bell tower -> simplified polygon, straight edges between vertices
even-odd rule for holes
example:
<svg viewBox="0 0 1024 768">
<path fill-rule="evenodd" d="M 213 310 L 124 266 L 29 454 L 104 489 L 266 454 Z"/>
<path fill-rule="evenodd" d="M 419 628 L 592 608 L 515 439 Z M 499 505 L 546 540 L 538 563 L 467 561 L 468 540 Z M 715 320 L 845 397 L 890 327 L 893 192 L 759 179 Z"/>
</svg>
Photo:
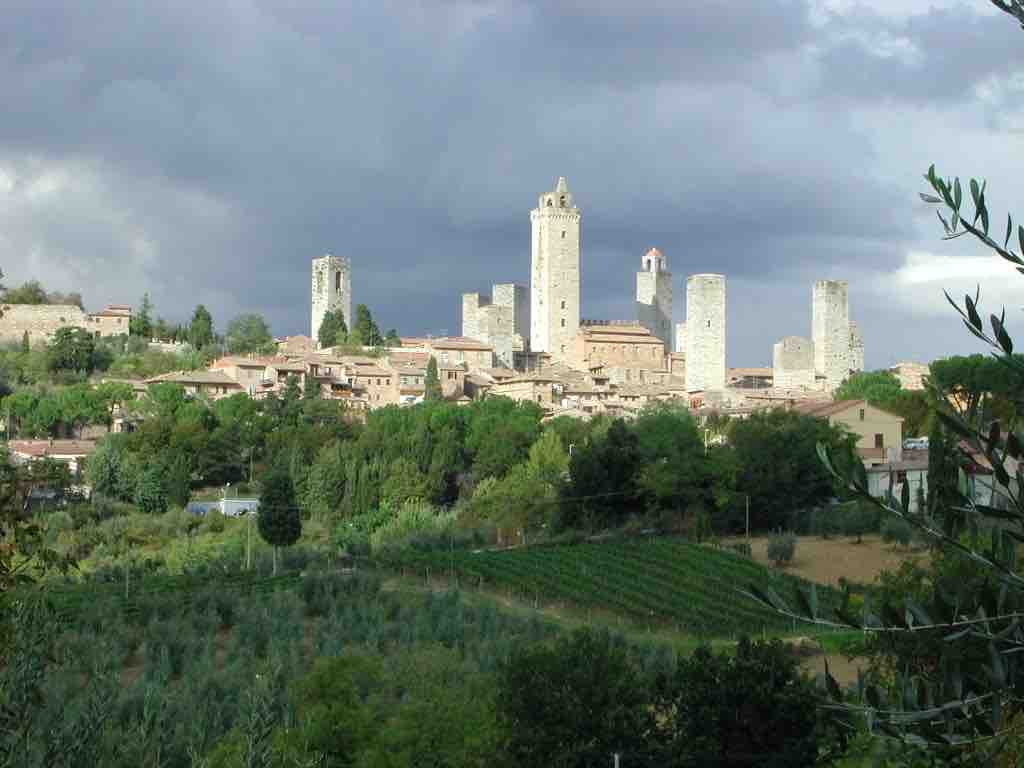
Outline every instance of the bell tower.
<svg viewBox="0 0 1024 768">
<path fill-rule="evenodd" d="M 531 323 L 530 338 L 532 351 L 547 352 L 554 358 L 563 358 L 568 355 L 580 323 L 580 232 L 581 212 L 575 205 L 565 177 L 559 177 L 553 190 L 540 195 L 537 208 L 531 212 Z"/>
</svg>

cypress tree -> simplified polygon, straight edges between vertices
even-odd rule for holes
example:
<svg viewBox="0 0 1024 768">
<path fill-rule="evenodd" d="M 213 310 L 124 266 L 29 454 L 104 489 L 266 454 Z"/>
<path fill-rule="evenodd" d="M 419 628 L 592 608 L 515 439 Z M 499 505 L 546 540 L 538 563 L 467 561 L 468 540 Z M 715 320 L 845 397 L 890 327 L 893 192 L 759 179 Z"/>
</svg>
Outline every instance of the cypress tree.
<svg viewBox="0 0 1024 768">
<path fill-rule="evenodd" d="M 262 538 L 273 547 L 273 575 L 277 574 L 278 549 L 282 546 L 291 546 L 297 542 L 301 533 L 301 521 L 297 505 L 292 481 L 286 470 L 280 467 L 274 467 L 264 479 L 258 516 L 258 529 Z"/>
<path fill-rule="evenodd" d="M 427 366 L 425 378 L 425 390 L 424 399 L 427 401 L 437 401 L 442 399 L 442 391 L 436 358 L 431 356 Z"/>
</svg>

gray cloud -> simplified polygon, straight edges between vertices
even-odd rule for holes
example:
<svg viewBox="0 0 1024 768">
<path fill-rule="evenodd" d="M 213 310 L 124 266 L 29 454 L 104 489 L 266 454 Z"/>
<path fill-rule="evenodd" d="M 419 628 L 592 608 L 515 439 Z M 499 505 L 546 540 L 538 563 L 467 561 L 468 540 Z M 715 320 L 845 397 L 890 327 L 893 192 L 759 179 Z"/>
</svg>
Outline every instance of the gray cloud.
<svg viewBox="0 0 1024 768">
<path fill-rule="evenodd" d="M 778 335 L 808 332 L 810 283 L 817 277 L 851 277 L 854 307 L 865 306 L 869 365 L 917 353 L 913 311 L 897 307 L 906 334 L 886 332 L 869 276 L 897 267 L 906 251 L 927 239 L 913 197 L 920 168 L 905 163 L 887 137 L 923 126 L 901 108 L 972 112 L 972 86 L 1009 72 L 1021 31 L 1003 18 L 975 14 L 971 6 L 891 18 L 861 9 L 815 21 L 802 0 L 739 3 L 353 2 L 190 4 L 28 0 L 7 9 L 0 35 L 0 86 L 5 108 L 0 127 L 0 263 L 11 282 L 36 277 L 58 289 L 82 288 L 88 302 L 134 301 L 148 288 L 165 316 L 184 320 L 199 300 L 210 305 L 221 328 L 239 310 L 263 310 L 279 333 L 307 331 L 309 259 L 327 250 L 353 258 L 357 301 L 370 304 L 382 325 L 410 333 L 459 329 L 459 292 L 529 277 L 529 209 L 557 175 L 566 175 L 584 212 L 584 315 L 631 314 L 635 264 L 651 244 L 666 252 L 675 276 L 678 316 L 687 272 L 724 271 L 735 286 L 730 362 L 763 361 Z M 859 112 L 895 105 L 900 121 L 889 135 L 859 118 Z"/>
</svg>

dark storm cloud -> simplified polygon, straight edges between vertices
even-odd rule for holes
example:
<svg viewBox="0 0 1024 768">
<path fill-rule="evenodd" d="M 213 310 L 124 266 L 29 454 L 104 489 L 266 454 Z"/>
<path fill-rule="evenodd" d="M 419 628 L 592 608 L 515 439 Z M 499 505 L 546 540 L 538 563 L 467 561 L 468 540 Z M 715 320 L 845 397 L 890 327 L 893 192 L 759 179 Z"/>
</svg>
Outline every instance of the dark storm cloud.
<svg viewBox="0 0 1024 768">
<path fill-rule="evenodd" d="M 871 140 L 850 120 L 846 107 L 890 101 L 946 103 L 1005 65 L 1018 30 L 1000 19 L 931 12 L 902 21 L 858 11 L 814 25 L 805 2 L 420 2 L 190 3 L 113 1 L 93 4 L 28 0 L 6 8 L 0 31 L 0 171 L 18 179 L 0 215 L 0 264 L 13 280 L 37 277 L 58 288 L 81 287 L 88 302 L 135 300 L 148 287 L 167 316 L 183 320 L 198 300 L 210 304 L 221 327 L 238 310 L 262 310 L 278 332 L 308 332 L 308 260 L 326 250 L 353 258 L 356 301 L 369 303 L 382 324 L 409 333 L 459 331 L 459 292 L 529 277 L 529 210 L 558 175 L 566 175 L 584 213 L 584 315 L 630 314 L 638 257 L 653 244 L 666 252 L 675 275 L 678 316 L 686 273 L 713 270 L 783 296 L 809 294 L 785 281 L 891 265 L 914 233 L 905 193 L 871 174 L 879 159 Z M 755 335 L 730 333 L 737 357 L 760 357 L 775 336 L 802 331 L 809 308 L 777 300 L 774 318 Z M 869 42 L 878 38 L 906 38 L 923 59 L 882 58 Z M 56 175 L 59 179 L 37 194 L 31 181 Z"/>
</svg>

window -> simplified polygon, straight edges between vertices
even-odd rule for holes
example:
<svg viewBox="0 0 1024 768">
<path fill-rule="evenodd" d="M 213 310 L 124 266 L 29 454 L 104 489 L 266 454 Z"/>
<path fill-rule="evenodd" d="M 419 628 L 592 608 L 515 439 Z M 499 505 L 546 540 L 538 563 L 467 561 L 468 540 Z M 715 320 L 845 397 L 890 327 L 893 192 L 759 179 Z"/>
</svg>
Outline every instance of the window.
<svg viewBox="0 0 1024 768">
<path fill-rule="evenodd" d="M 335 290 L 340 292 L 341 288 L 341 281 L 342 275 L 341 271 L 336 271 L 335 276 Z"/>
<path fill-rule="evenodd" d="M 561 239 L 565 239 L 567 234 L 566 230 L 562 230 L 561 233 Z"/>
<path fill-rule="evenodd" d="M 566 309 L 566 301 L 563 299 L 561 302 L 561 309 Z"/>
<path fill-rule="evenodd" d="M 566 202 L 566 198 L 564 195 L 560 196 L 560 207 L 565 207 Z"/>
<path fill-rule="evenodd" d="M 560 348 L 561 352 L 564 353 L 565 351 L 565 346 L 563 343 Z"/>
<path fill-rule="evenodd" d="M 860 422 L 865 420 L 865 411 L 864 409 L 860 409 L 859 414 L 859 418 Z"/>
<path fill-rule="evenodd" d="M 566 327 L 566 322 L 565 318 L 562 318 L 560 322 L 560 324 L 562 328 Z"/>
<path fill-rule="evenodd" d="M 711 328 L 711 321 L 710 319 L 706 321 L 706 326 L 707 328 Z"/>
<path fill-rule="evenodd" d="M 880 449 L 884 448 L 884 438 L 883 434 L 877 433 L 874 436 L 874 446 L 876 449 Z"/>
</svg>

